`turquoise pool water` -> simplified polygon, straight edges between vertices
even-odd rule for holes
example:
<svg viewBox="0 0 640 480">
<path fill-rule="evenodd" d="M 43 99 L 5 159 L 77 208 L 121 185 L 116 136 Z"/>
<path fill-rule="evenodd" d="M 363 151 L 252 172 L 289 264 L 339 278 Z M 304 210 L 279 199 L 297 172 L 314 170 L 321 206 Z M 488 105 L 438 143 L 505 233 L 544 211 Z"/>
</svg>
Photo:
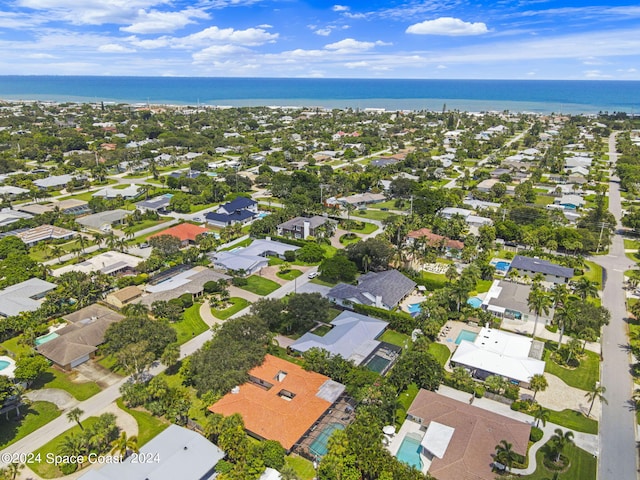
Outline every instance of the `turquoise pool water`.
<svg viewBox="0 0 640 480">
<path fill-rule="evenodd" d="M 411 304 L 406 308 L 408 308 L 408 312 L 412 314 L 421 312 L 421 308 L 420 303 L 414 303 L 416 304 Z"/>
<path fill-rule="evenodd" d="M 475 341 L 477 334 L 476 332 L 466 330 L 462 330 L 457 337 L 455 341 L 455 344 L 459 345 L 463 339 L 471 342 Z"/>
<path fill-rule="evenodd" d="M 0 360 L 0 371 L 3 370 L 9 366 L 10 366 L 10 362 L 4 360 Z"/>
<path fill-rule="evenodd" d="M 396 458 L 400 461 L 413 467 L 421 471 L 422 469 L 422 463 L 420 457 L 420 440 L 411 437 L 407 435 L 403 440 L 397 453 L 396 454 Z"/>
<path fill-rule="evenodd" d="M 475 308 L 480 308 L 483 302 L 482 299 L 481 299 L 477 297 L 472 297 L 467 300 L 467 303 L 471 306 Z"/>
<path fill-rule="evenodd" d="M 341 424 L 337 423 L 328 424 L 324 429 L 310 445 L 310 451 L 319 457 L 326 455 L 327 451 L 327 444 L 330 437 L 332 433 L 336 430 L 344 430 L 345 427 Z"/>
<path fill-rule="evenodd" d="M 503 272 L 508 270 L 509 266 L 510 266 L 510 262 L 502 261 L 500 261 L 495 264 L 496 269 Z"/>
<path fill-rule="evenodd" d="M 269 213 L 266 213 L 262 212 L 264 213 L 259 213 L 257 217 L 258 219 L 262 219 L 269 215 Z"/>
<path fill-rule="evenodd" d="M 46 335 L 39 337 L 35 339 L 35 343 L 37 346 L 48 342 L 58 337 L 59 335 L 55 332 L 53 332 Z"/>
</svg>

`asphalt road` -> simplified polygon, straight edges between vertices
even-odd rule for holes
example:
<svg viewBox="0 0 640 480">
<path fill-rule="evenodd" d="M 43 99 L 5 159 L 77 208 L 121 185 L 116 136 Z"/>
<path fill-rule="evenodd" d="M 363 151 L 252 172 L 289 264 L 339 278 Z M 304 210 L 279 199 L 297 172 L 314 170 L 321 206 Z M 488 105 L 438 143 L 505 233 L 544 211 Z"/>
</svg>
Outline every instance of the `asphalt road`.
<svg viewBox="0 0 640 480">
<path fill-rule="evenodd" d="M 623 240 L 619 230 L 621 214 L 619 179 L 612 175 L 609 186 L 609 208 L 619 224 L 608 255 L 592 258 L 606 270 L 606 282 L 603 294 L 603 304 L 611 313 L 611 323 L 603 329 L 602 342 L 603 361 L 601 365 L 601 384 L 606 388 L 605 397 L 609 403 L 602 405 L 599 433 L 600 452 L 599 457 L 598 478 L 602 480 L 624 479 L 629 480 L 638 478 L 635 413 L 631 406 L 631 398 L 634 386 L 630 372 L 631 358 L 628 349 L 628 327 L 626 321 L 627 315 L 623 285 L 623 272 L 635 264 L 625 256 Z M 615 135 L 609 138 L 609 155 L 613 165 L 617 159 L 615 151 Z"/>
</svg>

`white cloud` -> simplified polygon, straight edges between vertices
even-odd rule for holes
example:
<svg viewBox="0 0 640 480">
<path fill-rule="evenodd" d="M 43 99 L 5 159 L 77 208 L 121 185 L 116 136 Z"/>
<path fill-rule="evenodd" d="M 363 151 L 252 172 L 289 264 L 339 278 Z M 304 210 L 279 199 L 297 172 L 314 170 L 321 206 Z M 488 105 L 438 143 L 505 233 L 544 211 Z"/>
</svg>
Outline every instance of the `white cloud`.
<svg viewBox="0 0 640 480">
<path fill-rule="evenodd" d="M 600 70 L 588 70 L 583 72 L 585 77 L 589 79 L 605 79 L 612 78 L 612 76 L 607 74 L 603 74 Z"/>
<path fill-rule="evenodd" d="M 317 35 L 324 36 L 328 36 L 331 34 L 332 30 L 331 28 L 327 27 L 328 28 L 323 28 L 314 30 L 314 33 Z"/>
<path fill-rule="evenodd" d="M 424 21 L 423 22 L 411 25 L 406 29 L 406 33 L 422 35 L 460 36 L 479 35 L 489 32 L 485 23 L 479 22 L 475 23 L 465 22 L 460 19 L 451 17 L 442 17 L 437 19 Z"/>
<path fill-rule="evenodd" d="M 345 67 L 352 69 L 357 68 L 365 68 L 370 66 L 369 62 L 364 61 L 361 61 L 357 62 L 351 62 L 345 63 Z"/>
<path fill-rule="evenodd" d="M 339 5 L 334 5 L 331 9 L 335 12 L 346 12 L 350 10 L 350 8 L 349 6 Z"/>
<path fill-rule="evenodd" d="M 98 51 L 104 53 L 128 53 L 133 52 L 136 50 L 129 48 L 125 47 L 121 45 L 115 44 L 106 44 L 98 47 Z"/>
<path fill-rule="evenodd" d="M 247 56 L 247 54 L 251 53 L 251 50 L 247 48 L 234 45 L 217 45 L 206 48 L 199 52 L 194 53 L 192 57 L 195 63 L 204 63 L 214 60 L 218 61 L 225 58 L 237 59 L 239 55 Z"/>
<path fill-rule="evenodd" d="M 347 38 L 340 41 L 333 43 L 325 45 L 324 49 L 330 50 L 339 51 L 343 53 L 354 52 L 361 52 L 366 51 L 378 46 L 391 45 L 382 41 L 370 42 L 358 41 L 352 38 Z"/>
<path fill-rule="evenodd" d="M 54 55 L 42 53 L 32 53 L 34 54 L 30 54 L 26 55 L 26 58 L 39 59 L 51 59 L 56 58 Z"/>
<path fill-rule="evenodd" d="M 132 33 L 142 34 L 163 33 L 173 32 L 184 27 L 189 24 L 196 23 L 196 19 L 208 19 L 209 15 L 203 10 L 190 8 L 179 12 L 163 12 L 155 10 L 148 11 L 142 10 L 139 11 L 137 17 L 130 26 L 120 28 L 120 30 Z"/>
</svg>

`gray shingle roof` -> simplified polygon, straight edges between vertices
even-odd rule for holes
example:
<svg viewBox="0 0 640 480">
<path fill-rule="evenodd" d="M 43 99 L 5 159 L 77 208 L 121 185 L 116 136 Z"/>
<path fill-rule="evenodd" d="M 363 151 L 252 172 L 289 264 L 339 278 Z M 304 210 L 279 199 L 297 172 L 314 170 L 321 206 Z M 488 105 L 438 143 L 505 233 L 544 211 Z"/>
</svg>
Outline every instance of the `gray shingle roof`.
<svg viewBox="0 0 640 480">
<path fill-rule="evenodd" d="M 327 295 L 330 297 L 340 299 L 356 299 L 358 303 L 369 305 L 375 305 L 375 297 L 381 297 L 383 303 L 390 308 L 394 307 L 408 294 L 415 288 L 416 283 L 396 270 L 389 270 L 381 272 L 371 272 L 361 276 L 357 286 L 342 284 L 338 284 L 329 291 Z"/>
<path fill-rule="evenodd" d="M 516 255 L 513 260 L 510 266 L 510 270 L 513 269 L 530 271 L 547 275 L 554 275 L 560 277 L 570 278 L 574 276 L 574 269 L 558 265 L 542 259 L 527 257 L 519 255 Z"/>
</svg>

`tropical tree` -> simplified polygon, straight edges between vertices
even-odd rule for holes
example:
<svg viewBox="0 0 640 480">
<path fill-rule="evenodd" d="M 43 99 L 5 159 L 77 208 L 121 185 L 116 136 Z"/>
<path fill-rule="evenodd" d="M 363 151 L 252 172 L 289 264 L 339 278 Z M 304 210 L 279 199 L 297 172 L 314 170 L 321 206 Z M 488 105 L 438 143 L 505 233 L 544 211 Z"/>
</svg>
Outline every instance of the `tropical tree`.
<svg viewBox="0 0 640 480">
<path fill-rule="evenodd" d="M 562 345 L 562 341 L 565 329 L 566 327 L 574 328 L 577 322 L 578 317 L 577 306 L 574 301 L 566 301 L 557 308 L 555 312 L 555 319 L 558 324 L 560 331 L 558 346 L 558 350 Z"/>
<path fill-rule="evenodd" d="M 568 430 L 569 431 L 564 432 L 559 428 L 554 430 L 555 434 L 551 437 L 550 441 L 556 454 L 555 463 L 557 463 L 560 461 L 560 457 L 566 446 L 574 443 L 573 440 L 574 435 L 572 431 Z"/>
<path fill-rule="evenodd" d="M 77 407 L 75 407 L 66 414 L 67 418 L 69 422 L 76 422 L 78 426 L 79 426 L 81 430 L 85 430 L 82 424 L 81 423 L 80 419 L 85 412 L 81 409 Z"/>
<path fill-rule="evenodd" d="M 125 458 L 131 453 L 139 453 L 138 440 L 137 436 L 128 436 L 126 432 L 122 431 L 120 434 L 120 436 L 111 442 L 111 446 L 110 455 L 119 455 Z"/>
<path fill-rule="evenodd" d="M 125 306 L 121 311 L 128 317 L 140 317 L 147 318 L 149 313 L 147 305 L 140 303 L 132 303 Z"/>
<path fill-rule="evenodd" d="M 569 363 L 572 357 L 573 356 L 577 354 L 581 349 L 582 345 L 579 339 L 575 338 L 573 338 L 567 343 L 566 348 L 568 352 L 568 356 L 566 362 L 567 363 Z"/>
<path fill-rule="evenodd" d="M 543 374 L 536 374 L 531 377 L 530 384 L 530 388 L 534 393 L 533 400 L 535 401 L 536 396 L 539 391 L 545 391 L 548 386 L 548 382 L 546 378 Z"/>
<path fill-rule="evenodd" d="M 542 422 L 543 426 L 546 426 L 546 422 L 550 419 L 550 410 L 543 407 L 542 405 L 536 404 L 532 412 L 532 414 L 536 422 L 535 426 L 538 427 L 540 422 Z"/>
<path fill-rule="evenodd" d="M 530 292 L 527 300 L 529 309 L 535 313 L 535 317 L 534 326 L 532 334 L 533 339 L 535 337 L 539 316 L 543 313 L 547 315 L 552 304 L 551 298 L 541 288 L 537 288 L 534 286 Z"/>
<path fill-rule="evenodd" d="M 11 463 L 6 466 L 6 474 L 7 474 L 6 478 L 12 480 L 16 480 L 17 477 L 20 471 L 20 470 L 24 469 L 26 465 L 22 463 L 14 462 Z"/>
<path fill-rule="evenodd" d="M 82 457 L 86 452 L 86 443 L 81 435 L 74 434 L 70 434 L 65 436 L 63 440 L 58 449 L 58 453 L 65 456 L 73 457 L 78 459 L 78 463 L 80 463 Z"/>
<path fill-rule="evenodd" d="M 513 445 L 505 440 L 501 440 L 499 444 L 494 447 L 496 452 L 495 456 L 496 460 L 507 467 L 507 471 L 511 471 L 511 469 L 517 458 L 517 453 L 513 449 Z"/>
<path fill-rule="evenodd" d="M 583 301 L 589 298 L 596 298 L 598 295 L 598 286 L 597 282 L 589 280 L 585 277 L 581 277 L 573 283 L 573 289 L 574 293 L 580 297 Z"/>
<path fill-rule="evenodd" d="M 589 417 L 595 402 L 597 398 L 601 403 L 608 404 L 608 402 L 604 395 L 606 392 L 606 387 L 603 386 L 596 383 L 590 391 L 585 394 L 585 398 L 587 398 L 590 403 L 590 406 L 587 415 Z"/>
</svg>

